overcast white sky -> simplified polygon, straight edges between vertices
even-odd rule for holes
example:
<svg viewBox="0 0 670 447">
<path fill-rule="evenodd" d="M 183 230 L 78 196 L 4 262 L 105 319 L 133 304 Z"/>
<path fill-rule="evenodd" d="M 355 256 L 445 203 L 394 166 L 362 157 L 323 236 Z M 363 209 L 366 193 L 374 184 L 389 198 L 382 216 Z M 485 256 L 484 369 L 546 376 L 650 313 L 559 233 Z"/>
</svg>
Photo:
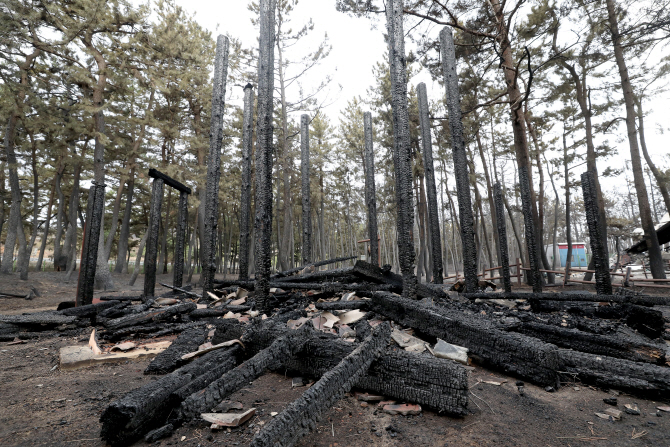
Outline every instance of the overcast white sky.
<svg viewBox="0 0 670 447">
<path fill-rule="evenodd" d="M 306 91 L 320 82 L 325 74 L 331 75 L 333 80 L 328 101 L 333 103 L 325 110 L 333 124 L 337 124 L 340 110 L 344 109 L 348 100 L 355 96 L 366 97 L 366 89 L 374 83 L 371 67 L 383 58 L 386 48 L 383 37 L 383 21 L 377 23 L 377 29 L 370 29 L 374 25 L 370 20 L 354 18 L 335 11 L 335 0 L 302 0 L 292 14 L 294 30 L 312 18 L 316 27 L 306 45 L 315 48 L 326 32 L 333 47 L 331 54 L 318 69 L 314 69 L 311 75 L 305 78 L 304 87 Z M 194 12 L 196 20 L 215 35 L 227 33 L 238 38 L 248 47 L 257 47 L 257 30 L 251 23 L 252 12 L 247 11 L 247 0 L 176 0 L 180 5 L 190 12 Z M 670 162 L 667 140 L 670 135 L 662 135 L 659 129 L 670 128 L 668 108 L 670 94 L 665 92 L 645 105 L 649 116 L 645 119 L 647 144 L 655 159 L 666 167 Z M 608 135 L 609 142 L 617 146 L 620 155 L 600 163 L 599 170 L 604 170 L 608 165 L 619 169 L 630 157 L 628 142 L 625 136 L 625 125 L 618 126 L 617 135 Z M 429 96 L 433 98 L 444 94 L 442 88 L 425 75 L 420 75 L 412 79 L 412 83 L 426 82 Z M 620 179 L 605 181 L 603 187 L 611 192 L 624 190 L 625 186 Z M 233 87 L 232 93 L 229 86 L 229 92 L 233 94 L 230 102 L 241 102 L 241 88 Z M 407 41 L 406 51 L 412 50 L 412 44 Z M 437 34 L 439 27 L 432 30 Z"/>
</svg>

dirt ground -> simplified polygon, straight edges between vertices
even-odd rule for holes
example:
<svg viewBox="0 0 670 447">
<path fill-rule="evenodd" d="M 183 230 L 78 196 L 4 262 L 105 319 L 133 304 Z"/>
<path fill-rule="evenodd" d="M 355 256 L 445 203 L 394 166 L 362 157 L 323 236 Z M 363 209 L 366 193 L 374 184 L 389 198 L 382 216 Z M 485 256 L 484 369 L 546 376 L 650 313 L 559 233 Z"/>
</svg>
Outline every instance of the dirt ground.
<svg viewBox="0 0 670 447">
<path fill-rule="evenodd" d="M 452 418 L 424 410 L 419 416 L 392 416 L 384 413 L 373 404 L 364 407 L 351 395 L 347 395 L 325 414 L 316 431 L 304 438 L 298 445 L 302 447 L 363 446 L 670 446 L 670 413 L 657 413 L 656 407 L 668 403 L 642 399 L 611 390 L 600 390 L 578 383 L 567 383 L 555 393 L 525 383 L 523 396 L 517 390 L 516 379 L 476 366 L 470 372 L 470 414 L 463 418 Z M 88 334 L 84 332 L 81 336 L 48 338 L 15 345 L 0 342 L 0 446 L 101 446 L 99 417 L 109 403 L 131 390 L 156 379 L 142 374 L 150 360 L 111 365 L 100 365 L 73 371 L 61 371 L 58 367 L 58 354 L 61 347 L 74 344 L 84 345 Z M 304 387 L 292 388 L 290 377 L 268 373 L 233 395 L 230 400 L 242 402 L 245 409 L 255 407 L 257 415 L 239 429 L 212 431 L 207 423 L 199 422 L 179 428 L 172 437 L 155 442 L 157 446 L 177 445 L 190 446 L 245 446 L 271 417 L 271 413 L 280 411 L 304 391 Z M 0 276 L 0 292 L 27 293 L 29 284 L 34 285 L 43 295 L 31 301 L 20 299 L 0 299 L 0 314 L 53 309 L 62 301 L 73 300 L 77 282 L 63 283 L 64 273 L 41 272 L 31 274 L 29 283 L 12 276 Z M 623 410 L 625 403 L 637 403 L 641 412 L 639 416 L 624 414 L 619 422 L 599 419 L 595 414 L 608 408 L 603 399 L 614 395 L 618 397 L 618 409 Z M 133 288 L 126 286 L 129 277 L 114 275 L 118 290 L 102 294 L 140 294 L 142 287 L 142 276 Z M 506 382 L 499 387 L 482 381 Z M 168 290 L 158 286 L 157 293 Z"/>
</svg>

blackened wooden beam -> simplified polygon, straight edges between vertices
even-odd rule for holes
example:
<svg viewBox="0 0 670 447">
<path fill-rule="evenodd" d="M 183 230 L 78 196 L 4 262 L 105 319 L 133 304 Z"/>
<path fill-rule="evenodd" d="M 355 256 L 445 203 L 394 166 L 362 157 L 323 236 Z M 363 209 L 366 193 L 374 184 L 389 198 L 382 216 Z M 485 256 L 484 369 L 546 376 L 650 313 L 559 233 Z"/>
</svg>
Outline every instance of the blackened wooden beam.
<svg viewBox="0 0 670 447">
<path fill-rule="evenodd" d="M 207 293 L 214 289 L 212 283 L 216 270 L 216 242 L 219 212 L 219 200 L 218 195 L 221 170 L 221 151 L 223 135 L 223 122 L 225 101 L 226 81 L 228 63 L 229 41 L 227 37 L 219 35 L 217 39 L 212 95 L 212 105 L 210 131 L 210 144 L 207 162 L 207 179 L 205 195 L 204 220 L 204 238 L 202 246 L 203 254 L 202 276 L 203 280 L 203 297 L 207 298 Z"/>
<path fill-rule="evenodd" d="M 279 272 L 271 276 L 271 279 L 274 279 L 287 276 L 301 271 L 307 267 L 319 267 L 340 262 L 348 261 L 353 259 L 357 259 L 357 256 L 348 256 L 346 257 L 340 257 L 308 264 L 285 271 Z"/>
<path fill-rule="evenodd" d="M 251 193 L 251 168 L 252 146 L 253 122 L 253 108 L 254 98 L 253 87 L 250 83 L 245 86 L 244 91 L 243 129 L 242 142 L 242 168 L 241 189 L 240 212 L 240 237 L 239 260 L 239 280 L 247 280 L 249 277 L 249 260 L 250 238 Z"/>
<path fill-rule="evenodd" d="M 156 265 L 160 223 L 162 202 L 164 189 L 164 182 L 162 178 L 155 178 L 152 185 L 152 195 L 151 200 L 148 233 L 144 263 L 144 296 L 146 300 L 154 296 L 155 292 L 156 278 Z"/>
<path fill-rule="evenodd" d="M 509 260 L 506 229 L 505 212 L 501 186 L 498 182 L 494 184 L 494 199 L 497 224 L 497 230 L 499 238 L 499 249 L 500 259 L 502 264 L 501 273 L 503 280 L 503 286 L 505 293 L 511 293 L 511 282 L 509 264 Z"/>
<path fill-rule="evenodd" d="M 309 140 L 309 117 L 306 113 L 301 116 L 301 178 L 302 182 L 301 186 L 302 204 L 302 264 L 309 264 L 312 260 L 311 240 L 312 236 L 310 194 L 310 163 Z"/>
<path fill-rule="evenodd" d="M 206 341 L 208 329 L 202 326 L 190 328 L 182 332 L 166 350 L 158 354 L 150 363 L 144 371 L 144 375 L 162 375 L 170 373 L 186 362 L 180 358 L 184 355 L 198 350 L 198 347 Z"/>
<path fill-rule="evenodd" d="M 365 148 L 364 164 L 365 174 L 365 200 L 367 209 L 368 223 L 368 229 L 370 253 L 370 263 L 376 265 L 380 265 L 379 254 L 378 226 L 377 221 L 376 196 L 374 158 L 374 151 L 372 133 L 372 118 L 370 112 L 364 112 L 364 126 Z"/>
<path fill-rule="evenodd" d="M 173 287 L 181 287 L 183 282 L 184 256 L 186 233 L 188 223 L 188 193 L 181 190 L 178 207 L 178 224 L 176 236 L 173 272 Z"/>
<path fill-rule="evenodd" d="M 289 404 L 287 408 L 274 418 L 257 433 L 250 445 L 254 447 L 266 447 L 279 445 L 289 447 L 294 445 L 299 439 L 315 429 L 317 423 L 328 409 L 355 385 L 362 376 L 366 374 L 370 366 L 384 350 L 389 341 L 391 330 L 389 323 L 385 322 L 377 326 L 369 337 L 347 356 L 341 360 L 337 366 L 325 374 L 297 400 Z"/>
<path fill-rule="evenodd" d="M 440 39 L 443 75 L 446 92 L 446 99 L 452 142 L 452 148 L 459 212 L 461 235 L 463 250 L 463 265 L 466 290 L 473 293 L 479 289 L 477 274 L 477 251 L 474 232 L 474 224 L 467 159 L 464 136 L 456 60 L 452 31 L 449 27 L 444 27 L 440 33 Z"/>
<path fill-rule="evenodd" d="M 255 240 L 255 295 L 257 309 L 261 312 L 268 312 L 269 285 L 271 260 L 272 211 L 273 120 L 273 102 L 275 22 L 274 18 L 275 0 L 259 0 L 260 27 L 258 73 L 257 126 L 257 146 L 255 156 L 256 181 L 254 234 Z"/>
<path fill-rule="evenodd" d="M 163 180 L 164 184 L 176 189 L 179 191 L 187 194 L 191 194 L 191 189 L 180 182 L 165 174 L 153 168 L 150 168 L 148 173 L 149 177 L 156 179 L 160 178 Z"/>
<path fill-rule="evenodd" d="M 414 271 L 415 263 L 415 254 L 413 237 L 412 233 L 414 221 L 412 151 L 410 144 L 406 62 L 404 44 L 403 17 L 403 0 L 390 0 L 386 7 L 389 48 L 389 61 L 391 84 L 391 93 L 393 117 L 394 149 L 393 153 L 396 183 L 397 233 L 398 254 L 400 267 L 403 279 L 403 296 L 409 298 L 416 298 L 417 278 Z"/>
<path fill-rule="evenodd" d="M 539 248 L 537 243 L 536 230 L 533 218 L 532 202 L 530 188 L 530 176 L 527 166 L 519 166 L 518 172 L 519 180 L 519 184 L 524 220 L 524 224 L 530 271 L 529 272 L 532 287 L 534 293 L 542 293 L 542 277 L 540 271 L 540 267 Z"/>
<path fill-rule="evenodd" d="M 593 173 L 586 171 L 581 176 L 582 188 L 587 222 L 590 238 L 596 281 L 596 290 L 599 295 L 612 295 L 612 289 L 611 277 L 609 267 L 609 257 L 607 246 L 602 242 L 606 239 L 606 235 L 601 234 L 602 225 L 600 219 L 595 180 Z"/>
<path fill-rule="evenodd" d="M 432 149 L 432 140 L 427 97 L 426 87 L 425 83 L 418 83 L 418 99 L 421 134 L 422 150 L 428 207 L 428 216 L 433 264 L 433 283 L 438 284 L 443 284 L 443 271 L 441 238 L 440 234 L 439 217 L 435 179 Z"/>
</svg>

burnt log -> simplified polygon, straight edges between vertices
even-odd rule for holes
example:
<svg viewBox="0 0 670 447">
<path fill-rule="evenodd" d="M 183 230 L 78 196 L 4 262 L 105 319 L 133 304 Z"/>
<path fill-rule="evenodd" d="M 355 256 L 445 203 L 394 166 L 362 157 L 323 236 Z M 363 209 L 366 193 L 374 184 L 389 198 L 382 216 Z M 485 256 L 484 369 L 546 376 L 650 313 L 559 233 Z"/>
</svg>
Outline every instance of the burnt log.
<svg viewBox="0 0 670 447">
<path fill-rule="evenodd" d="M 660 296 L 640 296 L 618 295 L 606 295 L 561 293 L 467 293 L 463 293 L 462 296 L 471 300 L 480 299 L 497 299 L 501 298 L 506 299 L 547 300 L 556 301 L 574 301 L 597 302 L 606 302 L 635 304 L 645 306 L 670 305 L 670 297 Z"/>
<path fill-rule="evenodd" d="M 98 299 L 102 301 L 140 301 L 142 300 L 142 296 L 102 296 L 98 298 Z"/>
<path fill-rule="evenodd" d="M 355 385 L 360 378 L 364 375 L 372 363 L 383 351 L 389 341 L 391 330 L 389 323 L 383 323 L 377 327 L 369 337 L 347 356 L 341 360 L 337 366 L 326 373 L 298 399 L 292 403 L 283 411 L 269 422 L 254 438 L 251 443 L 251 447 L 272 446 L 293 446 L 300 438 L 316 428 L 316 424 L 330 407 Z"/>
<path fill-rule="evenodd" d="M 607 388 L 614 388 L 629 392 L 636 395 L 647 396 L 655 400 L 670 398 L 670 368 L 646 363 L 635 362 L 606 356 L 567 350 L 560 350 L 559 355 L 562 361 L 566 372 L 584 383 L 588 383 Z"/>
<path fill-rule="evenodd" d="M 190 328 L 182 332 L 177 338 L 167 349 L 156 356 L 147 367 L 144 372 L 145 375 L 163 375 L 172 372 L 184 363 L 181 357 L 186 354 L 196 351 L 200 345 L 204 343 L 207 337 L 206 328 L 201 326 Z"/>
<path fill-rule="evenodd" d="M 241 338 L 246 327 L 247 326 L 235 319 L 225 319 L 223 320 L 215 320 L 212 322 L 216 328 L 214 335 L 211 342 L 214 346 L 215 345 L 228 341 Z"/>
<path fill-rule="evenodd" d="M 453 361 L 391 348 L 387 348 L 383 355 L 373 362 L 368 371 L 355 383 L 357 388 L 398 400 L 416 403 L 436 411 L 462 417 L 467 412 L 468 392 L 467 372 L 463 366 Z M 286 361 L 281 371 L 316 379 L 321 377 L 333 368 L 356 348 L 357 344 L 345 341 L 331 334 L 313 331 L 305 345 L 293 358 Z M 276 338 L 290 331 L 285 325 L 281 325 L 274 321 L 267 320 L 263 323 L 254 325 L 247 330 L 243 339 L 248 351 L 256 352 L 271 344 Z M 369 330 L 369 323 L 361 319 L 354 328 L 364 336 L 365 330 L 359 326 L 365 324 Z"/>
<path fill-rule="evenodd" d="M 327 265 L 334 264 L 339 262 L 343 262 L 354 259 L 357 259 L 357 256 L 349 256 L 347 257 L 340 257 L 308 264 L 288 270 L 284 271 L 278 272 L 270 277 L 272 279 L 288 276 L 301 271 L 308 267 L 319 267 Z"/>
<path fill-rule="evenodd" d="M 337 279 L 339 278 L 345 282 L 347 277 L 353 277 L 353 267 L 348 267 L 346 268 L 336 269 L 316 272 L 300 275 L 296 275 L 288 277 L 278 278 L 273 279 L 272 283 L 293 282 L 307 282 L 312 281 L 312 282 L 321 280 L 325 281 Z"/>
<path fill-rule="evenodd" d="M 113 402 L 105 409 L 100 418 L 101 426 L 101 438 L 113 446 L 129 445 L 150 431 L 165 424 L 167 418 L 174 408 L 175 404 L 173 393 L 215 369 L 220 369 L 222 365 L 226 367 L 233 368 L 236 363 L 237 346 L 227 349 L 222 349 L 208 353 L 173 372 L 141 387 L 131 391 L 121 398 Z"/>
<path fill-rule="evenodd" d="M 196 419 L 202 412 L 209 412 L 228 396 L 262 375 L 266 369 L 277 369 L 288 359 L 294 356 L 306 341 L 307 328 L 305 328 L 285 335 L 275 340 L 268 348 L 264 349 L 250 359 L 225 374 L 206 388 L 191 395 L 182 402 L 177 419 L 184 420 Z"/>
<path fill-rule="evenodd" d="M 93 317 L 99 314 L 103 311 L 117 306 L 119 304 L 113 301 L 104 302 L 80 306 L 78 307 L 73 307 L 61 310 L 59 313 L 66 316 L 75 316 L 81 318 Z"/>
<path fill-rule="evenodd" d="M 165 321 L 175 316 L 189 313 L 197 308 L 196 303 L 182 303 L 164 308 L 149 310 L 135 314 L 127 315 L 123 317 L 107 321 L 104 325 L 107 329 L 119 329 L 151 322 Z"/>
<path fill-rule="evenodd" d="M 396 287 L 403 287 L 403 277 L 390 271 L 388 268 L 384 269 L 372 264 L 358 260 L 353 268 L 353 273 L 360 278 L 367 281 L 385 284 Z M 418 297 L 423 298 L 429 297 L 434 298 L 445 298 L 446 294 L 439 286 L 434 288 L 434 285 L 416 284 L 414 289 Z"/>
<path fill-rule="evenodd" d="M 632 361 L 660 364 L 665 363 L 665 346 L 642 342 L 622 334 L 614 335 L 603 335 L 586 332 L 580 330 L 561 327 L 535 322 L 524 322 L 513 330 L 561 347 L 594 354 L 599 354 Z"/>
<path fill-rule="evenodd" d="M 17 325 L 47 325 L 54 326 L 52 325 L 71 324 L 77 321 L 77 316 L 68 316 L 55 312 L 39 312 L 20 315 L 0 315 L 0 323 L 9 323 Z"/>
<path fill-rule="evenodd" d="M 22 340 L 27 340 L 36 339 L 47 335 L 50 332 L 18 332 L 14 333 L 4 333 L 0 334 L 0 342 L 11 342 L 17 340 L 15 339 Z"/>
<path fill-rule="evenodd" d="M 134 334 L 145 334 L 153 338 L 159 337 L 165 335 L 169 335 L 182 332 L 194 327 L 204 326 L 206 322 L 195 322 L 166 324 L 165 322 L 159 322 L 146 325 L 128 327 L 116 330 L 109 330 L 101 331 L 99 335 L 102 338 L 106 340 L 115 341 L 132 336 Z"/>
<path fill-rule="evenodd" d="M 380 292 L 373 295 L 371 306 L 371 310 L 395 321 L 429 335 L 469 349 L 469 355 L 480 364 L 487 366 L 544 386 L 558 386 L 559 382 L 560 360 L 556 352 L 558 348 L 554 345 L 520 334 L 506 332 L 498 328 L 489 320 L 476 315 L 468 315 L 464 313 L 409 300 L 388 293 Z"/>
</svg>

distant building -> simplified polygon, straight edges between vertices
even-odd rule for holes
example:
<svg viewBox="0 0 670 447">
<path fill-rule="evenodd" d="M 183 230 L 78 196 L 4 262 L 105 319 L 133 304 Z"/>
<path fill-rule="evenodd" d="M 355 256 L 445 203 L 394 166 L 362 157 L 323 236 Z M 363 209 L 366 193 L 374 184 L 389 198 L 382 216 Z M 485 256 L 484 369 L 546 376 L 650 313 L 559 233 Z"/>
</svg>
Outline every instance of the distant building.
<svg viewBox="0 0 670 447">
<path fill-rule="evenodd" d="M 572 242 L 572 252 L 571 267 L 588 267 L 588 255 L 586 252 L 586 242 Z M 568 244 L 566 243 L 559 243 L 558 247 L 560 262 L 560 267 L 565 267 L 567 258 Z"/>
</svg>

